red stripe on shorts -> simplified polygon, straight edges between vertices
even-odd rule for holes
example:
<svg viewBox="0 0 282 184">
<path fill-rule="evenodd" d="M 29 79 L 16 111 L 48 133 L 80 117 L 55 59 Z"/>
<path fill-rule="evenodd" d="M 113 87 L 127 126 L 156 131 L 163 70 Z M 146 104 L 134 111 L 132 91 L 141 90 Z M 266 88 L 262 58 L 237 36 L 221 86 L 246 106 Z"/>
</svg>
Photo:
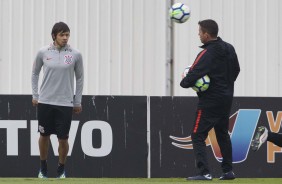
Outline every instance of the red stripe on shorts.
<svg viewBox="0 0 282 184">
<path fill-rule="evenodd" d="M 194 128 L 193 133 L 197 133 L 197 131 L 201 117 L 202 113 L 202 110 L 198 110 L 197 118 L 196 119 L 196 123 Z"/>
</svg>

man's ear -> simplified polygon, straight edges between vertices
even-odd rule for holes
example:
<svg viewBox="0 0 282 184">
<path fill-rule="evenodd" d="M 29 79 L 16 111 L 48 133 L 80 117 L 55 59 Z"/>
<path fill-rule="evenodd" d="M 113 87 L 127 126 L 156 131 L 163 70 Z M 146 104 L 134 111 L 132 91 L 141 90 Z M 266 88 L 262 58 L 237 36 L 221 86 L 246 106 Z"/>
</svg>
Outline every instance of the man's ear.
<svg viewBox="0 0 282 184">
<path fill-rule="evenodd" d="M 212 37 L 206 32 L 205 34 L 207 39 L 210 39 Z"/>
</svg>

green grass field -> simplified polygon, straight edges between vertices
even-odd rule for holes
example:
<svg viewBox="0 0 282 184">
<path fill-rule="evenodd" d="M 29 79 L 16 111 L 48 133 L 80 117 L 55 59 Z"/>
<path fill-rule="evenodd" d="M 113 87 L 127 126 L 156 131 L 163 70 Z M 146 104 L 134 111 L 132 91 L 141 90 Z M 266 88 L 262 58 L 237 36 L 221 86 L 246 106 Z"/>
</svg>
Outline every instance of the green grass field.
<svg viewBox="0 0 282 184">
<path fill-rule="evenodd" d="M 74 178 L 60 179 L 50 178 L 46 179 L 28 178 L 0 178 L 0 184 L 38 184 L 74 184 L 162 184 L 167 183 L 174 184 L 195 183 L 199 184 L 204 183 L 212 183 L 227 184 L 231 183 L 244 184 L 254 183 L 259 184 L 269 184 L 282 183 L 282 178 L 261 178 L 243 179 L 239 178 L 231 181 L 223 181 L 216 179 L 211 180 L 213 181 L 187 181 L 183 178 L 155 178 L 151 179 L 141 178 Z"/>
</svg>

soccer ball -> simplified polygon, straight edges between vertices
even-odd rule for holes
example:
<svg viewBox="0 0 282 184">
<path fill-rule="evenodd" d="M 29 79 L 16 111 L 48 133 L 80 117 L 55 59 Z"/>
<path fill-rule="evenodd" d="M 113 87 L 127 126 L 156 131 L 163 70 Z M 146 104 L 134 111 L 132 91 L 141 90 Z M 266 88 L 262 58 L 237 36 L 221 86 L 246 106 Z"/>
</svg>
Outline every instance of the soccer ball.
<svg viewBox="0 0 282 184">
<path fill-rule="evenodd" d="M 194 86 L 194 87 L 191 88 L 197 92 L 202 92 L 207 90 L 209 86 L 210 82 L 210 77 L 209 79 L 208 75 L 206 75 L 197 80 Z"/>
<path fill-rule="evenodd" d="M 181 23 L 183 23 L 187 21 L 190 17 L 190 8 L 186 5 L 182 3 L 176 3 L 172 5 L 169 11 L 169 14 L 171 18 L 174 22 Z"/>
<path fill-rule="evenodd" d="M 195 84 L 192 88 L 194 91 L 198 92 L 202 92 L 207 90 L 209 86 L 210 82 L 210 79 L 208 75 L 206 75 L 197 80 Z M 183 71 L 182 77 L 185 77 L 187 75 L 190 68 L 190 66 L 186 68 L 185 67 L 184 73 Z"/>
</svg>

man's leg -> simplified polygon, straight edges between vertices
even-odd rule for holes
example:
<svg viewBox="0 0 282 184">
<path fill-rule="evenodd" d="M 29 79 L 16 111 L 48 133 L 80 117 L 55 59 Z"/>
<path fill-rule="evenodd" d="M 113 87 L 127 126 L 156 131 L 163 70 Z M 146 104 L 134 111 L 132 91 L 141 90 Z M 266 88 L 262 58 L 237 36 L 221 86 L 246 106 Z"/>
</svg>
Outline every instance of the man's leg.
<svg viewBox="0 0 282 184">
<path fill-rule="evenodd" d="M 39 143 L 40 156 L 40 160 L 47 160 L 49 147 L 50 139 L 50 135 L 48 136 L 44 136 L 40 135 L 38 143 Z"/>
<path fill-rule="evenodd" d="M 275 133 L 268 131 L 268 134 L 267 141 L 271 142 L 280 147 L 282 147 L 282 134 L 278 133 Z"/>
<path fill-rule="evenodd" d="M 196 133 L 192 133 L 191 137 L 193 142 L 193 148 L 196 162 L 196 166 L 199 170 L 200 172 L 199 174 L 201 175 L 210 174 L 210 170 L 209 172 L 207 157 L 206 150 L 205 138 L 206 139 L 208 134 Z"/>
<path fill-rule="evenodd" d="M 267 128 L 263 126 L 259 126 L 261 127 L 258 127 L 255 135 L 253 139 L 251 144 L 251 148 L 253 151 L 257 151 L 261 146 L 263 143 L 267 141 L 267 140 L 273 142 L 273 143 L 277 141 L 274 140 L 276 139 L 274 135 L 272 135 L 270 136 L 270 140 L 268 140 L 268 134 L 269 134 Z"/>
<path fill-rule="evenodd" d="M 68 140 L 69 134 L 72 118 L 72 114 L 73 108 L 71 107 L 56 106 L 56 116 L 55 120 L 56 124 L 56 129 L 59 145 L 58 149 L 59 157 L 58 166 L 57 170 L 58 178 L 64 178 L 66 177 L 65 172 L 65 165 L 69 148 Z"/>
<path fill-rule="evenodd" d="M 68 139 L 58 139 L 59 143 L 58 151 L 59 153 L 59 163 L 61 164 L 65 164 L 67 156 L 69 149 Z"/>
<path fill-rule="evenodd" d="M 209 122 L 205 112 L 202 110 L 198 110 L 196 116 L 195 122 L 193 128 L 191 136 L 193 144 L 193 148 L 196 162 L 196 166 L 199 170 L 199 175 L 186 178 L 189 180 L 211 180 L 212 178 L 208 165 L 206 149 L 206 145 L 205 141 L 208 135 L 208 133 L 213 126 L 213 124 Z"/>
<path fill-rule="evenodd" d="M 258 127 L 255 135 L 253 140 L 252 141 L 251 147 L 253 151 L 257 151 L 261 146 L 261 145 L 267 141 L 271 142 L 276 145 L 280 147 L 282 147 L 282 134 L 278 133 L 276 133 L 269 131 L 268 130 L 265 126 L 261 126 L 259 127 Z"/>
<path fill-rule="evenodd" d="M 58 139 L 59 143 L 58 151 L 59 153 L 59 161 L 57 170 L 58 176 L 59 177 L 65 177 L 65 172 L 64 174 L 65 170 L 64 165 L 65 165 L 67 156 L 69 149 L 68 139 Z"/>
<path fill-rule="evenodd" d="M 217 141 L 219 145 L 223 159 L 222 162 L 222 169 L 224 173 L 226 173 L 230 171 L 232 171 L 232 146 L 229 133 L 228 132 L 229 122 L 229 118 L 228 117 L 224 117 L 220 119 L 219 120 L 219 121 L 215 126 L 214 128 L 215 130 Z"/>
<path fill-rule="evenodd" d="M 46 178 L 47 176 L 47 160 L 49 147 L 50 139 L 50 135 L 48 136 L 44 136 L 40 135 L 38 143 L 39 144 L 40 158 L 40 172 L 38 176 L 40 178 Z"/>
<path fill-rule="evenodd" d="M 217 119 L 215 127 L 214 127 L 217 139 L 217 141 L 219 145 L 223 159 L 221 165 L 223 173 L 221 177 L 220 176 L 220 180 L 230 180 L 235 179 L 235 175 L 233 171 L 232 158 L 232 146 L 230 136 L 228 132 L 229 126 L 229 118 L 228 116 L 224 116 L 218 119 Z"/>
</svg>

